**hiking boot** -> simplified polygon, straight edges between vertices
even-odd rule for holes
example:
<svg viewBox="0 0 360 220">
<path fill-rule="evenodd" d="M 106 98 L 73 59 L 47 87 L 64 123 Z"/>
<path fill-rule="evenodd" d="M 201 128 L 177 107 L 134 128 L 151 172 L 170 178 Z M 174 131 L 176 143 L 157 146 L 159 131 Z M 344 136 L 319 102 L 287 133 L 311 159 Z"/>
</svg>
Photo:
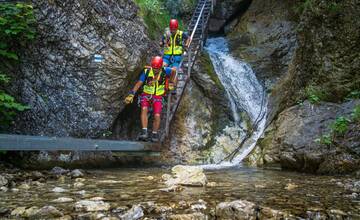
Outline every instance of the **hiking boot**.
<svg viewBox="0 0 360 220">
<path fill-rule="evenodd" d="M 152 133 L 151 141 L 154 142 L 159 142 L 159 134 L 157 133 Z"/>
<path fill-rule="evenodd" d="M 147 129 L 142 129 L 142 130 L 139 136 L 139 140 L 142 141 L 147 141 L 148 137 L 148 134 Z"/>
</svg>

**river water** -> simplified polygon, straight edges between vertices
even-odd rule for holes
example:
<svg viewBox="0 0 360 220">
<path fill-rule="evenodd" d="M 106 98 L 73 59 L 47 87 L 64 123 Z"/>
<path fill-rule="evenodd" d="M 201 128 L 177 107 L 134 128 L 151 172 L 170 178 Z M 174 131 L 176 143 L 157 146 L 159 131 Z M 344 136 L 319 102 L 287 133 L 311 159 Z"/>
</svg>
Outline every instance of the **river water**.
<svg viewBox="0 0 360 220">
<path fill-rule="evenodd" d="M 91 170 L 83 179 L 83 186 L 73 186 L 78 181 L 67 176 L 56 179 L 44 181 L 42 187 L 28 181 L 29 189 L 21 189 L 18 185 L 19 191 L 0 192 L 0 208 L 6 208 L 12 210 L 18 207 L 24 207 L 52 205 L 65 215 L 69 215 L 76 219 L 85 213 L 74 211 L 74 204 L 78 201 L 95 197 L 102 197 L 103 201 L 109 203 L 111 207 L 109 211 L 103 211 L 104 215 L 116 217 L 117 215 L 114 210 L 118 210 L 125 206 L 129 208 L 134 205 L 146 202 L 154 202 L 157 206 L 169 207 L 173 209 L 167 213 L 145 214 L 145 216 L 156 218 L 164 217 L 176 213 L 190 213 L 189 208 L 182 205 L 195 203 L 200 199 L 206 202 L 206 209 L 202 211 L 210 216 L 220 202 L 239 200 L 247 200 L 258 205 L 285 212 L 304 218 L 308 217 L 310 211 L 324 215 L 331 212 L 337 212 L 354 219 L 360 218 L 360 198 L 344 186 L 350 181 L 349 177 L 319 176 L 274 170 L 255 169 L 242 167 L 243 168 L 221 170 L 205 171 L 209 182 L 216 182 L 212 186 L 202 187 L 184 187 L 184 190 L 175 192 L 164 192 L 160 190 L 166 187 L 161 178 L 163 174 L 171 172 L 167 169 L 154 168 L 144 169 L 123 169 Z M 75 201 L 64 203 L 53 202 L 60 197 L 69 197 Z M 67 191 L 60 193 L 51 192 L 57 186 Z"/>
</svg>

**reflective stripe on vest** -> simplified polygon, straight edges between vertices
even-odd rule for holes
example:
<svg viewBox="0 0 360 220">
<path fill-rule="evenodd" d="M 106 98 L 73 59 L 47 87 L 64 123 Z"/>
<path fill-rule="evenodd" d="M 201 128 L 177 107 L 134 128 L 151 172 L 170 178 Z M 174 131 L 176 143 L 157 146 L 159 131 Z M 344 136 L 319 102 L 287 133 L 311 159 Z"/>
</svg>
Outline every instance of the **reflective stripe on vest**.
<svg viewBox="0 0 360 220">
<path fill-rule="evenodd" d="M 164 55 L 182 55 L 183 49 L 182 42 L 182 38 L 183 32 L 178 30 L 177 29 L 176 35 L 175 33 L 174 39 L 171 34 L 170 37 L 170 44 L 169 46 L 165 46 L 164 51 Z M 179 41 L 179 45 L 176 44 L 177 40 Z M 167 37 L 168 36 L 165 36 L 165 40 Z"/>
<path fill-rule="evenodd" d="M 164 95 L 165 91 L 165 88 L 166 76 L 164 76 L 164 69 L 162 68 L 160 73 L 158 75 L 157 79 L 154 79 L 155 76 L 152 67 L 149 71 L 149 69 L 144 69 L 144 71 L 147 77 L 144 86 L 143 91 L 148 94 L 160 96 Z M 160 82 L 162 84 L 159 84 L 159 80 Z"/>
</svg>

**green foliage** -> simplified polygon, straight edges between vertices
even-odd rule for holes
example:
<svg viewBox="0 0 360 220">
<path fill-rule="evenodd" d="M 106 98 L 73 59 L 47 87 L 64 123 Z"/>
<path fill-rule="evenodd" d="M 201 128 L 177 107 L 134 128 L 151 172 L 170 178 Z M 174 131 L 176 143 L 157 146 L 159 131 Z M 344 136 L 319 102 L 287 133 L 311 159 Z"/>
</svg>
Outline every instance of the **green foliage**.
<svg viewBox="0 0 360 220">
<path fill-rule="evenodd" d="M 140 8 L 140 16 L 142 16 L 147 26 L 150 38 L 154 40 L 158 38 L 164 33 L 164 28 L 168 27 L 171 17 L 168 11 L 163 7 L 164 3 L 164 0 L 136 0 L 136 2 Z M 179 27 L 181 30 L 182 24 L 182 23 L 180 19 L 179 21 Z"/>
<path fill-rule="evenodd" d="M 6 69 L 4 62 L 16 62 L 20 59 L 15 50 L 17 48 L 25 46 L 27 42 L 32 41 L 35 37 L 35 19 L 32 6 L 26 3 L 0 3 L 0 70 Z M 8 94 L 3 88 L 10 82 L 10 78 L 5 73 L 0 73 L 0 123 L 2 128 L 3 128 L 10 124 L 17 112 L 29 109 L 29 107 L 16 102 L 15 98 Z"/>
<path fill-rule="evenodd" d="M 8 125 L 11 122 L 17 111 L 23 111 L 29 109 L 29 107 L 21 104 L 15 101 L 14 97 L 11 96 L 4 91 L 0 89 L 0 124 L 4 126 L 4 125 Z M 0 74 L 0 85 L 5 84 L 9 82 L 10 78 L 3 74 Z"/>
<path fill-rule="evenodd" d="M 354 109 L 352 115 L 352 120 L 356 122 L 360 122 L 360 105 L 357 105 Z"/>
<path fill-rule="evenodd" d="M 4 155 L 8 152 L 6 151 L 0 150 L 0 156 L 3 155 Z"/>
<path fill-rule="evenodd" d="M 321 101 L 324 96 L 324 94 L 318 89 L 317 89 L 313 86 L 308 86 L 305 90 L 305 94 L 307 99 L 313 104 L 317 104 Z"/>
<path fill-rule="evenodd" d="M 332 130 L 337 134 L 341 135 L 345 134 L 348 129 L 349 123 L 351 122 L 348 118 L 341 116 L 337 118 L 336 117 L 335 123 L 334 121 L 331 125 Z"/>
<path fill-rule="evenodd" d="M 324 145 L 332 145 L 333 143 L 332 136 L 329 134 L 324 134 L 326 135 L 322 135 L 319 139 L 314 140 L 317 142 Z"/>
<path fill-rule="evenodd" d="M 314 7 L 313 2 L 315 1 L 311 0 L 305 0 L 301 1 L 298 5 L 298 6 L 295 7 L 295 11 L 297 14 L 301 14 L 305 11 L 308 10 L 313 11 Z"/>
<path fill-rule="evenodd" d="M 327 10 L 331 13 L 338 13 L 340 12 L 342 8 L 340 4 L 335 2 L 333 2 L 329 4 L 327 8 Z"/>
<path fill-rule="evenodd" d="M 0 52 L 0 56 L 4 57 L 8 59 L 18 60 L 18 56 L 17 56 L 15 51 L 11 49 L 18 45 L 23 46 L 30 40 L 33 40 L 35 37 L 35 28 L 34 26 L 35 22 L 35 18 L 33 13 L 33 9 L 31 5 L 24 3 L 1 3 L 0 6 Z"/>
<path fill-rule="evenodd" d="M 360 91 L 358 90 L 353 90 L 355 91 L 351 91 L 347 96 L 346 99 L 360 99 Z"/>
</svg>

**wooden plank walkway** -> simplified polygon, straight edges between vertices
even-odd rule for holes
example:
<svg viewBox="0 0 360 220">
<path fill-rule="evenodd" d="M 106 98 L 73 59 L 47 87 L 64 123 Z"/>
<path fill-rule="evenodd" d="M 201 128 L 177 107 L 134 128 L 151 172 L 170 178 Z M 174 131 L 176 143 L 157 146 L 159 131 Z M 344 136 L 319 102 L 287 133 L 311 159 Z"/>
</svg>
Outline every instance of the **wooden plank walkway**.
<svg viewBox="0 0 360 220">
<path fill-rule="evenodd" d="M 18 135 L 0 134 L 0 150 L 13 151 L 107 151 L 130 152 L 144 152 L 151 151 L 153 152 L 160 151 L 160 145 L 155 143 L 145 142 L 124 141 L 112 140 L 90 139 L 84 139 L 65 137 L 54 137 L 38 136 Z"/>
</svg>

